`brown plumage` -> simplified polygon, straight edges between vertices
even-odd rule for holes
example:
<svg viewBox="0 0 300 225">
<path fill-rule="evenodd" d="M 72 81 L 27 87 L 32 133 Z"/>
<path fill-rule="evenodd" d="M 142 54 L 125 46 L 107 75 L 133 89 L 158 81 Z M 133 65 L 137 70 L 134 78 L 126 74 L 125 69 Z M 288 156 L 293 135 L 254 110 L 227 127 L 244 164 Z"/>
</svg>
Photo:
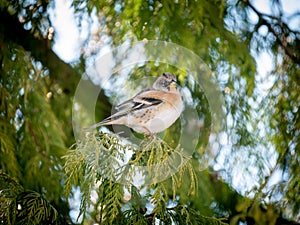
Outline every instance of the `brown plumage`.
<svg viewBox="0 0 300 225">
<path fill-rule="evenodd" d="M 117 112 L 100 122 L 89 127 L 85 128 L 85 130 L 93 129 L 105 125 L 119 124 L 128 126 L 138 132 L 141 133 L 151 134 L 160 132 L 171 126 L 179 117 L 183 109 L 183 102 L 180 93 L 177 89 L 176 78 L 172 73 L 163 73 L 155 82 L 152 87 L 144 90 L 140 92 L 132 98 L 115 107 Z"/>
</svg>

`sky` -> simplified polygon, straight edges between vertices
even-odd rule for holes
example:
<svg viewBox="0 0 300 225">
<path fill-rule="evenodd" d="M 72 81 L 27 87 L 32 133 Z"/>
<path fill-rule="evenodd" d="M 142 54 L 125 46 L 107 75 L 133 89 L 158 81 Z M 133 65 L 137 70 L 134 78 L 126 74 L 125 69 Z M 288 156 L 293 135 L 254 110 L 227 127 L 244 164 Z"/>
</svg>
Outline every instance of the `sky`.
<svg viewBox="0 0 300 225">
<path fill-rule="evenodd" d="M 292 14 L 296 12 L 300 12 L 300 1 L 298 0 L 281 0 L 281 4 L 284 12 L 285 12 L 286 16 L 284 17 L 285 19 L 284 23 L 285 22 L 289 25 L 291 29 L 300 30 L 300 20 L 299 15 L 297 18 L 291 19 L 288 17 Z M 276 13 L 276 9 L 270 4 L 270 0 L 254 0 L 256 1 L 251 1 L 256 9 L 260 12 L 267 13 L 265 14 L 270 14 L 274 13 L 274 10 Z"/>
<path fill-rule="evenodd" d="M 80 51 L 82 44 L 82 40 L 78 26 L 74 17 L 74 9 L 71 7 L 72 1 L 59 0 L 55 0 L 53 4 L 54 8 L 51 8 L 49 12 L 51 21 L 54 27 L 55 35 L 53 49 L 60 58 L 66 62 L 70 62 L 78 60 L 80 56 Z"/>
</svg>

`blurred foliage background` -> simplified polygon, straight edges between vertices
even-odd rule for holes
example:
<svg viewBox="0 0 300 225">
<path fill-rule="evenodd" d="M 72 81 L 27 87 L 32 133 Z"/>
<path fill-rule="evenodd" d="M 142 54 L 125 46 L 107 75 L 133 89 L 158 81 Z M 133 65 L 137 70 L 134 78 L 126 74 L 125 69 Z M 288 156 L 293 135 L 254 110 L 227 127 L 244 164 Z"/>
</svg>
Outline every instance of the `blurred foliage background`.
<svg viewBox="0 0 300 225">
<path fill-rule="evenodd" d="M 76 44 L 78 53 L 70 60 L 66 60 L 58 54 L 55 45 L 61 34 L 57 31 L 54 22 L 59 1 L 20 1 L 1 0 L 0 7 L 0 187 L 0 224 L 98 224 L 102 223 L 125 224 L 225 224 L 300 224 L 300 218 L 300 93 L 300 41 L 299 8 L 292 13 L 287 13 L 285 5 L 290 2 L 282 0 L 267 1 L 271 11 L 266 13 L 259 6 L 258 1 L 238 0 L 157 1 L 153 0 L 104 1 L 100 0 L 74 0 L 69 6 L 72 10 L 80 37 Z M 183 181 L 176 189 L 176 197 L 169 180 L 156 186 L 146 187 L 146 191 L 133 186 L 124 189 L 120 184 L 101 180 L 100 185 L 86 177 L 88 170 L 78 169 L 74 163 L 77 156 L 71 154 L 65 157 L 69 148 L 75 143 L 72 124 L 72 101 L 77 85 L 87 68 L 106 46 L 116 47 L 124 43 L 131 43 L 142 40 L 159 40 L 172 42 L 189 49 L 199 56 L 213 72 L 225 101 L 223 108 L 226 118 L 226 128 L 220 137 L 211 140 L 213 156 L 208 155 L 208 167 L 203 169 L 201 143 L 208 143 L 211 122 L 210 110 L 201 87 L 190 82 L 188 72 L 169 66 L 151 63 L 133 68 L 127 79 L 134 80 L 143 76 L 158 76 L 165 68 L 181 75 L 179 82 L 181 86 L 186 87 L 204 125 L 201 125 L 198 148 L 190 163 L 193 168 L 185 177 L 190 178 L 196 173 L 197 193 L 189 193 L 189 181 Z M 97 122 L 110 114 L 114 91 L 104 87 L 97 98 L 95 117 Z M 77 169 L 77 184 L 75 177 L 73 185 L 66 186 L 72 164 Z M 104 84 L 91 78 L 85 78 L 91 90 L 96 90 Z M 165 139 L 171 141 L 172 135 L 180 129 L 176 124 L 166 131 Z M 80 211 L 85 215 L 77 220 L 79 203 L 84 198 L 88 206 L 82 203 Z M 100 212 L 105 205 L 111 205 L 114 213 Z M 95 202 L 89 199 L 96 194 Z M 56 25 L 63 22 L 56 19 Z M 82 120 L 90 121 L 89 117 Z"/>
</svg>

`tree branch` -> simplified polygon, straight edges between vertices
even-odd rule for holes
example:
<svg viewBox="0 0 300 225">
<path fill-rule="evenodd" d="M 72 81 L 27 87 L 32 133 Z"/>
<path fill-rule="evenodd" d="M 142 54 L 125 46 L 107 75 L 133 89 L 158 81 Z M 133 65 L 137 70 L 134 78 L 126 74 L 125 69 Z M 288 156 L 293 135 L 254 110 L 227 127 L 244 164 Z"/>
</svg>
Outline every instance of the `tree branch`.
<svg viewBox="0 0 300 225">
<path fill-rule="evenodd" d="M 265 14 L 258 11 L 248 0 L 244 0 L 243 2 L 256 13 L 259 18 L 260 23 L 258 24 L 267 26 L 268 30 L 273 34 L 275 38 L 277 43 L 282 47 L 285 52 L 295 63 L 300 64 L 300 55 L 298 55 L 296 51 L 291 48 L 287 45 L 287 40 L 286 40 L 289 33 L 293 33 L 293 31 L 289 29 L 287 25 L 283 22 L 282 22 L 280 18 L 270 15 Z M 276 32 L 276 31 L 273 27 L 265 17 L 269 18 L 276 21 L 275 25 L 277 25 L 280 27 L 281 33 Z M 289 30 L 288 34 L 284 32 L 284 28 Z"/>
</svg>

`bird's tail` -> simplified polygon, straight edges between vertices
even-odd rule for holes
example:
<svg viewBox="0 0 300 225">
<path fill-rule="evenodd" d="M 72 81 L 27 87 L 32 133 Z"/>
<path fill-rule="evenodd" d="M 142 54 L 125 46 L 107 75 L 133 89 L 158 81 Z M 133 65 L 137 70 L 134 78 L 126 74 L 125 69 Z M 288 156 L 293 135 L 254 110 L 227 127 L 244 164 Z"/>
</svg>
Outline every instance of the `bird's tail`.
<svg viewBox="0 0 300 225">
<path fill-rule="evenodd" d="M 127 115 L 123 113 L 117 113 L 105 119 L 100 122 L 90 126 L 83 129 L 84 131 L 88 131 L 92 129 L 94 129 L 100 126 L 106 125 L 119 124 L 125 124 L 123 119 L 124 115 Z"/>
<path fill-rule="evenodd" d="M 89 131 L 103 125 L 102 121 L 98 123 L 97 123 L 85 128 L 82 129 L 85 131 Z"/>
<path fill-rule="evenodd" d="M 109 125 L 114 124 L 114 123 L 111 118 L 112 117 L 109 117 L 107 118 L 102 121 L 97 123 L 85 128 L 82 129 L 85 131 L 89 131 L 98 127 L 105 125 Z"/>
</svg>

